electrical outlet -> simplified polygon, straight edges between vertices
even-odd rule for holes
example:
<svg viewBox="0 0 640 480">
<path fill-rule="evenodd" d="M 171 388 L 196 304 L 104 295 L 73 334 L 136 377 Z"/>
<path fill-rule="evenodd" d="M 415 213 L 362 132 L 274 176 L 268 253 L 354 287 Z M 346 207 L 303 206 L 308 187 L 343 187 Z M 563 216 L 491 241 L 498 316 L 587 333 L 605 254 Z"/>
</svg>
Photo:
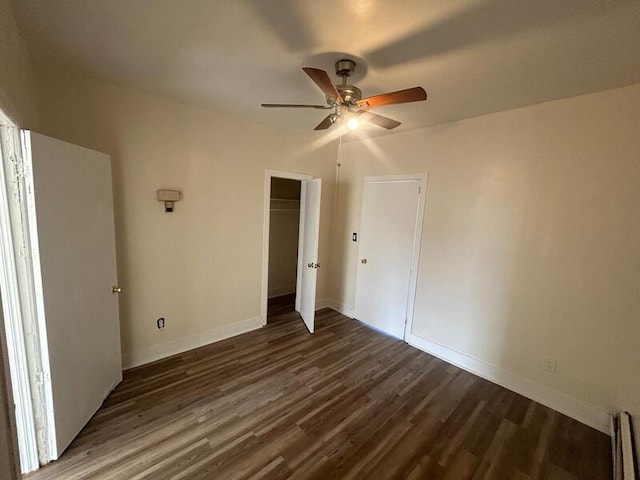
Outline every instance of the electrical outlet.
<svg viewBox="0 0 640 480">
<path fill-rule="evenodd" d="M 165 318 L 163 317 L 159 317 L 161 318 L 158 318 L 156 323 L 157 327 L 159 330 L 163 330 L 165 327 Z"/>
<path fill-rule="evenodd" d="M 556 373 L 557 367 L 557 360 L 553 358 L 548 357 L 543 359 L 544 371 L 547 372 L 552 373 Z"/>
</svg>

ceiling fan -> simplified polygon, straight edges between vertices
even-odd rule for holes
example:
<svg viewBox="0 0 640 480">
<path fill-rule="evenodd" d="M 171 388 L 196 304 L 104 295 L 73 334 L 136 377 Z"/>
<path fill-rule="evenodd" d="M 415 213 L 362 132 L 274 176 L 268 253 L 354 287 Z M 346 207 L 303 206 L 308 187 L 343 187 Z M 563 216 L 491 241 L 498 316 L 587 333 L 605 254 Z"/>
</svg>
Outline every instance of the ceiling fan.
<svg viewBox="0 0 640 480">
<path fill-rule="evenodd" d="M 347 83 L 347 78 L 354 74 L 356 64 L 353 60 L 343 59 L 335 63 L 336 75 L 342 78 L 341 84 L 334 85 L 326 71 L 314 68 L 304 67 L 303 70 L 326 95 L 327 105 L 287 104 L 261 104 L 267 108 L 306 108 L 328 110 L 334 110 L 315 127 L 315 131 L 327 129 L 340 119 L 346 120 L 350 129 L 355 129 L 360 119 L 390 130 L 400 125 L 402 123 L 390 118 L 370 112 L 369 109 L 381 106 L 427 100 L 427 95 L 423 87 L 418 87 L 362 98 L 362 93 L 360 89 Z"/>
</svg>

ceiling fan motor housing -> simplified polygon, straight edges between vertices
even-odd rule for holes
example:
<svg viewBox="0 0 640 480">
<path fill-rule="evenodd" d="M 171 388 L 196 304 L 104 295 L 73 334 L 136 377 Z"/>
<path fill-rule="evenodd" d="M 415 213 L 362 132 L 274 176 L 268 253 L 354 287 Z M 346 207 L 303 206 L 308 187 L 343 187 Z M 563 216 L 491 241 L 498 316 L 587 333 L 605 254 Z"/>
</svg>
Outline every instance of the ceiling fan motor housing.
<svg viewBox="0 0 640 480">
<path fill-rule="evenodd" d="M 347 59 L 343 59 L 338 61 L 335 65 L 336 75 L 343 77 L 348 77 L 354 74 L 356 64 L 354 61 Z"/>
<path fill-rule="evenodd" d="M 346 79 L 354 73 L 356 64 L 354 61 L 347 59 L 343 59 L 336 62 L 335 67 L 336 75 L 342 78 L 342 83 L 335 86 L 344 101 L 344 104 L 351 105 L 355 105 L 355 101 L 362 99 L 362 93 L 360 89 L 352 85 L 346 84 Z M 336 104 L 335 99 L 327 97 L 328 104 L 333 106 Z"/>
</svg>

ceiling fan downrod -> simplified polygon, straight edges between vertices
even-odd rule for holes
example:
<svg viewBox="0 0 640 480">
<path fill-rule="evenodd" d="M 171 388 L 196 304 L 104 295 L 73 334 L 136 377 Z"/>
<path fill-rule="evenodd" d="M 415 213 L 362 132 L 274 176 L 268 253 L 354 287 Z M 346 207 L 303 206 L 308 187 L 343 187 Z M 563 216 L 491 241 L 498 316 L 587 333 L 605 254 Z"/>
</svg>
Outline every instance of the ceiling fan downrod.
<svg viewBox="0 0 640 480">
<path fill-rule="evenodd" d="M 341 77 L 342 81 L 340 85 L 335 85 L 335 86 L 343 100 L 343 103 L 347 106 L 355 106 L 355 102 L 363 97 L 360 89 L 347 83 L 347 78 L 353 75 L 356 64 L 353 60 L 343 59 L 336 62 L 335 67 L 336 75 Z M 327 95 L 327 102 L 331 105 L 336 105 L 336 99 Z"/>
</svg>

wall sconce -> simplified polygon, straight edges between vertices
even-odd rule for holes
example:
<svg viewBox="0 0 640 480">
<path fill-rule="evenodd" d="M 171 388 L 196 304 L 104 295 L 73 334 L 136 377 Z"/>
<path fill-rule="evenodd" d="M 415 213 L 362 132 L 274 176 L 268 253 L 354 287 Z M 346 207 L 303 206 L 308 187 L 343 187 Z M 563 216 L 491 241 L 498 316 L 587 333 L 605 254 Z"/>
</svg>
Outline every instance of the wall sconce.
<svg viewBox="0 0 640 480">
<path fill-rule="evenodd" d="M 181 200 L 181 192 L 176 190 L 159 189 L 157 192 L 157 200 L 163 202 L 164 202 L 165 212 L 169 213 L 173 212 L 174 206 L 174 202 Z"/>
</svg>

